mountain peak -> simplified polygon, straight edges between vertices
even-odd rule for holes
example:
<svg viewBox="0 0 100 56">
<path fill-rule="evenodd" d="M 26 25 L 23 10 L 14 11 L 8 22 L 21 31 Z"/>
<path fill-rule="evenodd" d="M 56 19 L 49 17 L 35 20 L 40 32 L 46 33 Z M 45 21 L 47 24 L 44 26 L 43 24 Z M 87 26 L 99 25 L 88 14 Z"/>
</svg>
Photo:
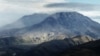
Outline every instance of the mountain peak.
<svg viewBox="0 0 100 56">
<path fill-rule="evenodd" d="M 87 17 L 77 12 L 60 12 L 53 14 L 49 17 L 57 20 L 61 19 L 62 20 L 67 19 L 70 20 L 68 19 L 73 20 L 78 20 L 86 18 L 87 20 Z"/>
<path fill-rule="evenodd" d="M 59 12 L 54 14 L 53 14 L 46 19 L 45 21 L 50 22 L 54 22 L 54 21 L 58 22 L 62 24 L 62 23 L 66 24 L 70 24 L 74 25 L 76 23 L 77 24 L 83 22 L 81 23 L 86 23 L 86 24 L 90 22 L 91 20 L 91 19 L 77 12 Z"/>
</svg>

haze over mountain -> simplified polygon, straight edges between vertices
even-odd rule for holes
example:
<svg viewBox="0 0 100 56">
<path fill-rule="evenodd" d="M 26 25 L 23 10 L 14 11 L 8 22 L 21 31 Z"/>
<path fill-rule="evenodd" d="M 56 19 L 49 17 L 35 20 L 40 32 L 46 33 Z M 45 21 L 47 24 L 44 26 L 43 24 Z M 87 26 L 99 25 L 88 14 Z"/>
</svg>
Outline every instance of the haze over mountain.
<svg viewBox="0 0 100 56">
<path fill-rule="evenodd" d="M 46 13 L 46 17 L 43 13 L 42 17 L 40 13 L 40 15 L 38 14 L 37 13 L 36 18 L 37 20 L 37 17 L 40 19 L 40 17 L 37 16 L 40 16 L 43 18 L 44 18 L 44 20 L 38 21 L 34 23 L 33 21 L 35 20 L 29 21 L 31 20 L 27 20 L 36 17 L 34 16 L 25 16 L 21 19 L 23 22 L 24 22 L 27 27 L 17 29 L 13 28 L 9 30 L 6 30 L 0 33 L 0 36 L 3 37 L 7 36 L 11 37 L 11 36 L 15 37 L 19 40 L 21 40 L 27 43 L 34 43 L 32 42 L 40 43 L 50 40 L 59 39 L 70 38 L 74 36 L 81 35 L 88 35 L 92 37 L 97 39 L 98 38 L 100 37 L 99 32 L 100 34 L 100 24 L 94 21 L 93 21 L 89 18 L 88 17 L 76 12 L 59 12 L 55 13 L 51 15 L 47 16 L 47 15 Z M 26 19 L 24 20 L 23 21 L 22 19 Z M 36 23 L 38 24 L 35 24 Z"/>
<path fill-rule="evenodd" d="M 35 14 L 23 16 L 23 17 L 15 22 L 14 22 L 11 24 L 9 24 L 5 26 L 2 28 L 1 29 L 5 30 L 10 29 L 14 29 L 27 27 L 31 26 L 40 22 L 44 20 L 48 15 L 49 14 L 39 13 L 40 14 L 36 13 Z"/>
</svg>

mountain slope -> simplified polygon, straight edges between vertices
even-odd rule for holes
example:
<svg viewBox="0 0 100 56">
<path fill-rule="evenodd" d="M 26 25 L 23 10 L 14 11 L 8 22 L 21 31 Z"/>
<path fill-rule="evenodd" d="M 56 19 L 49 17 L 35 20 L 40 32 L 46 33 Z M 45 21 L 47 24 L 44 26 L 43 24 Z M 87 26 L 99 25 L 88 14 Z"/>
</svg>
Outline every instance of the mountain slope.
<svg viewBox="0 0 100 56">
<path fill-rule="evenodd" d="M 19 34 L 19 32 L 24 33 L 21 35 L 26 35 L 23 37 L 27 36 L 34 37 L 32 36 L 41 37 L 44 35 L 47 35 L 46 37 L 48 37 L 48 34 L 50 35 L 54 34 L 55 35 L 59 34 L 57 35 L 61 34 L 73 36 L 76 35 L 88 35 L 95 38 L 95 37 L 99 37 L 100 35 L 99 36 L 100 30 L 100 24 L 93 21 L 89 18 L 79 13 L 75 12 L 58 12 L 60 13 L 56 13 L 46 18 L 45 20 L 38 24 L 32 26 L 26 29 L 25 30 L 24 32 L 23 30 L 18 32 Z"/>
</svg>

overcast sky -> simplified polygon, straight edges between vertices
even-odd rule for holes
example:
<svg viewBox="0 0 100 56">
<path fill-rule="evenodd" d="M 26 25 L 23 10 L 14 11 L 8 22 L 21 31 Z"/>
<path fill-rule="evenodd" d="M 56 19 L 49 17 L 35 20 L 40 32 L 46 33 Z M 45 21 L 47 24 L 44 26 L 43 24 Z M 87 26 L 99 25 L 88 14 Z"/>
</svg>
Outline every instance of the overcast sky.
<svg viewBox="0 0 100 56">
<path fill-rule="evenodd" d="M 100 9 L 99 4 L 100 6 L 99 2 L 100 4 L 100 0 L 0 0 L 0 26 L 4 26 L 5 25 L 13 22 L 17 20 L 23 16 L 25 15 L 29 15 L 34 13 L 38 13 L 36 12 L 40 13 L 44 12 L 49 13 L 47 12 L 62 11 L 76 11 L 92 18 L 94 18 L 92 19 L 98 22 L 100 22 L 100 18 L 99 20 L 100 16 Z"/>
</svg>

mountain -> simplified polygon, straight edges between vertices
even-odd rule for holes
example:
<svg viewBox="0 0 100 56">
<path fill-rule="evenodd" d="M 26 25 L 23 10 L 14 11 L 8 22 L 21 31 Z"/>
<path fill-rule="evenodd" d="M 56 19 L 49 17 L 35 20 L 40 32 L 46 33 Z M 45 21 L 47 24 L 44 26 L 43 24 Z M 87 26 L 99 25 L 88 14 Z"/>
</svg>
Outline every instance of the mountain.
<svg viewBox="0 0 100 56">
<path fill-rule="evenodd" d="M 40 38 L 40 39 L 44 38 L 44 39 L 48 37 L 55 37 L 60 36 L 62 38 L 63 37 L 67 38 L 65 37 L 72 36 L 70 37 L 77 35 L 88 35 L 94 38 L 96 38 L 100 37 L 99 32 L 100 34 L 100 24 L 94 21 L 93 21 L 89 18 L 88 17 L 76 12 L 59 12 L 54 14 L 53 14 L 48 17 L 43 21 L 40 23 L 36 24 L 32 26 L 17 32 L 17 34 L 22 36 L 22 37 L 26 39 L 27 37 L 28 39 L 31 38 L 29 39 L 36 38 Z"/>
<path fill-rule="evenodd" d="M 76 12 L 57 12 L 59 13 L 55 13 L 47 17 L 42 21 L 36 24 L 34 24 L 30 26 L 22 28 L 16 29 L 5 30 L 5 31 L 0 33 L 0 37 L 1 36 L 4 38 L 0 38 L 0 43 L 1 41 L 0 45 L 3 46 L 12 46 L 14 45 L 15 47 L 19 45 L 23 45 L 24 47 L 21 48 L 25 48 L 25 46 L 25 45 L 30 46 L 34 45 L 35 47 L 24 54 L 27 56 L 31 56 L 34 55 L 39 56 L 43 55 L 44 56 L 51 56 L 55 55 L 54 56 L 59 54 L 60 53 L 64 51 L 66 51 L 66 49 L 68 49 L 76 45 L 78 45 L 91 41 L 93 41 L 99 38 L 100 37 L 99 32 L 100 34 L 100 24 L 94 21 L 93 21 L 89 18 L 88 17 Z M 17 54 L 15 51 L 12 53 L 11 54 L 15 53 Z M 94 46 L 94 43 L 93 45 L 91 44 L 90 46 Z M 20 49 L 19 51 L 18 49 L 18 54 L 19 54 Z M 6 36 L 10 38 L 8 38 L 4 37 Z M 7 43 L 9 45 L 4 45 Z M 16 50 L 15 48 L 14 50 Z"/>
<path fill-rule="evenodd" d="M 4 34 L 2 31 L 0 34 L 4 36 L 9 36 L 18 37 L 16 38 L 26 43 L 40 43 L 51 40 L 58 39 L 72 38 L 73 36 L 82 35 L 88 35 L 93 38 L 98 39 L 100 36 L 100 24 L 94 21 L 93 21 L 88 17 L 76 12 L 59 12 L 55 13 L 47 17 L 42 21 L 40 23 L 34 24 L 31 26 L 26 27 L 19 29 L 15 29 L 7 31 L 4 31 Z M 29 18 L 31 18 L 30 16 Z"/>
<path fill-rule="evenodd" d="M 38 23 L 42 21 L 47 17 L 48 17 L 48 14 L 40 13 L 35 13 L 35 14 L 23 16 L 22 18 L 12 23 L 7 25 L 0 29 L 3 30 L 14 29 L 18 28 L 22 28 L 31 26 Z"/>
</svg>

